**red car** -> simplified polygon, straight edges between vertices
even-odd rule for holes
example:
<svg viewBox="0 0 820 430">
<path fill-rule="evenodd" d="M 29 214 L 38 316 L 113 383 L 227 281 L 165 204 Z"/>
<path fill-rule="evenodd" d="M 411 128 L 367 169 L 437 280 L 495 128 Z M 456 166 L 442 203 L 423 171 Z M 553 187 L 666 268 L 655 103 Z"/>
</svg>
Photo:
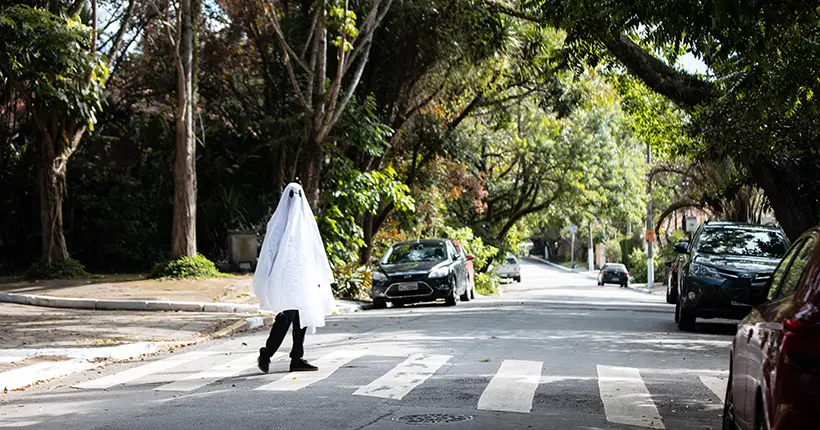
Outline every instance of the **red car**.
<svg viewBox="0 0 820 430">
<path fill-rule="evenodd" d="M 475 299 L 475 272 L 474 265 L 473 261 L 475 257 L 467 252 L 465 248 L 457 241 L 453 241 L 457 251 L 466 259 L 466 267 L 468 274 L 468 284 L 470 288 L 470 299 Z"/>
<path fill-rule="evenodd" d="M 788 251 L 772 276 L 765 302 L 756 306 L 739 325 L 732 346 L 729 381 L 724 406 L 723 429 L 791 430 L 820 428 L 820 227 L 816 227 L 803 235 Z"/>
</svg>

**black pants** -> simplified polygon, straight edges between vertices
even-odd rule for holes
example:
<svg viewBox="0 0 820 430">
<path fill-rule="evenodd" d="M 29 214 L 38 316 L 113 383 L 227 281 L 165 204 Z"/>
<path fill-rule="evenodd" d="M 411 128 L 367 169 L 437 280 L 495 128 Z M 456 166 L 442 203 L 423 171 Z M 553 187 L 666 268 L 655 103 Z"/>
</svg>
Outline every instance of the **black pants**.
<svg viewBox="0 0 820 430">
<path fill-rule="evenodd" d="M 293 340 L 293 344 L 290 356 L 291 359 L 301 359 L 304 354 L 304 341 L 306 332 L 306 328 L 300 328 L 300 322 L 298 310 L 288 310 L 277 314 L 265 347 L 261 353 L 271 358 L 279 348 L 285 337 L 290 326 L 293 326 L 292 334 Z"/>
</svg>

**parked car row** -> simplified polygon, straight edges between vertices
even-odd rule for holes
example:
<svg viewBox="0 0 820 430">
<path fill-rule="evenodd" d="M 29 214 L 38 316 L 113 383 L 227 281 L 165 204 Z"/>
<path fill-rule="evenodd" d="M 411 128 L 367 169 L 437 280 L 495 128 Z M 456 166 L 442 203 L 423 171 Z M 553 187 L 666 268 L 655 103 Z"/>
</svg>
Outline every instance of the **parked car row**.
<svg viewBox="0 0 820 430">
<path fill-rule="evenodd" d="M 675 304 L 675 320 L 681 330 L 695 330 L 696 318 L 722 318 L 741 319 L 731 345 L 729 375 L 724 403 L 722 429 L 727 430 L 784 430 L 817 428 L 815 423 L 820 404 L 820 227 L 808 231 L 790 246 L 786 236 L 777 228 L 739 223 L 705 222 L 694 234 L 691 241 L 675 244 L 675 250 L 680 256 L 670 264 L 671 275 L 667 282 L 667 302 Z"/>
</svg>

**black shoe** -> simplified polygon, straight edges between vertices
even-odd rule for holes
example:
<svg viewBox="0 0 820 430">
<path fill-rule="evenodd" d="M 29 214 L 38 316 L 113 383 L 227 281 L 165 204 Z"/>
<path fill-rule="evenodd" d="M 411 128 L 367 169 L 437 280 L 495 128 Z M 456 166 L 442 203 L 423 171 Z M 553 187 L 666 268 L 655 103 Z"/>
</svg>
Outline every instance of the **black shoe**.
<svg viewBox="0 0 820 430">
<path fill-rule="evenodd" d="M 310 371 L 319 371 L 318 367 L 312 365 L 305 360 L 300 358 L 300 359 L 291 359 L 290 370 L 291 372 Z"/>
<path fill-rule="evenodd" d="M 269 369 L 270 361 L 270 357 L 267 356 L 265 348 L 260 348 L 260 354 L 257 360 L 258 367 L 263 373 L 268 373 Z"/>
</svg>

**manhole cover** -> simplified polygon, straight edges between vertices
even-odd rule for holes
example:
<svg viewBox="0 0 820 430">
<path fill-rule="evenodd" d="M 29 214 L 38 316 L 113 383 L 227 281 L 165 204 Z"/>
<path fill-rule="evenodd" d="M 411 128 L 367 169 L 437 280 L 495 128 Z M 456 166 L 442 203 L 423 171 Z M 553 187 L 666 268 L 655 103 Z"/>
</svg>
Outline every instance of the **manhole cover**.
<svg viewBox="0 0 820 430">
<path fill-rule="evenodd" d="M 393 418 L 393 421 L 411 425 L 443 424 L 461 422 L 472 420 L 474 417 L 467 415 L 435 414 L 415 414 L 413 415 L 407 415 Z"/>
</svg>

